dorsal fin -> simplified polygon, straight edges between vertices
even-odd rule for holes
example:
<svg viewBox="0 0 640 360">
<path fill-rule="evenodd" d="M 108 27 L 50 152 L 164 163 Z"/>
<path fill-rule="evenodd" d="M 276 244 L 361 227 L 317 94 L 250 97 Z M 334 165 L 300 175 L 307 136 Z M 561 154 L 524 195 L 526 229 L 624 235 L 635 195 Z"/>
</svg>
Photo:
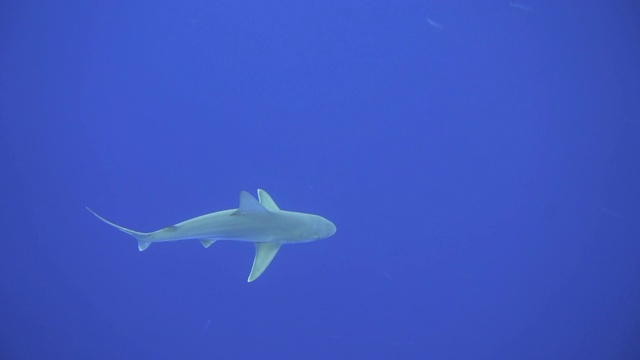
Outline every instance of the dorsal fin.
<svg viewBox="0 0 640 360">
<path fill-rule="evenodd" d="M 247 192 L 242 190 L 240 194 L 239 206 L 237 210 L 232 215 L 237 215 L 251 213 L 261 213 L 268 212 L 268 210 L 258 202 L 258 200 Z"/>
<path fill-rule="evenodd" d="M 272 211 L 279 210 L 279 208 L 270 195 L 265 191 L 261 189 L 258 189 L 258 195 L 260 204 L 268 210 Z"/>
<path fill-rule="evenodd" d="M 174 225 L 171 225 L 166 227 L 162 230 L 168 233 L 172 233 L 176 231 L 177 231 L 178 227 Z"/>
</svg>

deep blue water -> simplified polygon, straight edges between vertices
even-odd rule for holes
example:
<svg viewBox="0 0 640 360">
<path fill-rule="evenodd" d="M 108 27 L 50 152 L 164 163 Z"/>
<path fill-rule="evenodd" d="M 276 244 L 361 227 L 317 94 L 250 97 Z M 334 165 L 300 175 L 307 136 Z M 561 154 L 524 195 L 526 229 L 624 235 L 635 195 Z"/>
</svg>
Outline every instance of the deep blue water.
<svg viewBox="0 0 640 360">
<path fill-rule="evenodd" d="M 507 1 L 387 1 L 383 0 L 301 1 L 5 1 L 0 6 L 0 359 L 640 359 L 640 4 L 635 1 L 575 1 L 523 0 L 514 6 Z M 246 283 L 255 251 L 249 243 L 219 242 L 207 250 L 195 241 L 156 244 L 140 253 L 133 239 L 100 222 L 84 209 L 87 205 L 108 219 L 135 230 L 150 231 L 209 212 L 236 207 L 240 190 L 267 189 L 282 209 L 320 214 L 335 222 L 339 231 L 327 240 L 284 247 L 260 279 Z"/>
</svg>

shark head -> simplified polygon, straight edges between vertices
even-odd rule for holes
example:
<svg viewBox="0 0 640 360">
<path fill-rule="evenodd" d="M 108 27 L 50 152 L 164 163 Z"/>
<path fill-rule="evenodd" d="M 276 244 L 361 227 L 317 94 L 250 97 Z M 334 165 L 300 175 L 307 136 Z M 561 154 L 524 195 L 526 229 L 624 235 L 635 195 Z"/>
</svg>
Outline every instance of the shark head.
<svg viewBox="0 0 640 360">
<path fill-rule="evenodd" d="M 286 211 L 282 211 L 271 197 L 265 190 L 258 189 L 258 202 L 249 194 L 245 192 L 241 193 L 240 205 L 239 209 L 243 211 L 246 208 L 251 208 L 278 214 L 280 225 L 284 225 L 287 231 L 283 231 L 277 236 L 282 243 L 295 242 L 309 242 L 327 238 L 333 235 L 336 231 L 336 227 L 332 222 L 321 216 L 312 214 Z"/>
<path fill-rule="evenodd" d="M 318 240 L 327 238 L 335 234 L 336 230 L 336 226 L 332 222 L 325 218 L 321 216 L 315 215 L 310 215 L 314 218 L 311 222 L 310 227 L 311 238 L 314 240 Z"/>
<path fill-rule="evenodd" d="M 316 241 L 330 237 L 336 232 L 336 227 L 332 222 L 321 216 L 311 214 L 280 211 L 280 214 L 285 215 L 287 231 L 282 232 L 276 241 L 284 243 L 299 243 Z"/>
</svg>

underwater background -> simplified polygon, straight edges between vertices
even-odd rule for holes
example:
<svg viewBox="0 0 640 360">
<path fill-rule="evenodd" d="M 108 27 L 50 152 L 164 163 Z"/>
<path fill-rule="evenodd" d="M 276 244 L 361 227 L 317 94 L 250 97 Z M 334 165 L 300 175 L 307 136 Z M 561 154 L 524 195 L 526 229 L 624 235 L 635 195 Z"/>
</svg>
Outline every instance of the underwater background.
<svg viewBox="0 0 640 360">
<path fill-rule="evenodd" d="M 640 359 L 640 2 L 634 1 L 467 0 L 437 1 L 344 0 L 278 1 L 52 1 L 4 0 L 0 10 L 0 359 Z M 337 234 L 325 240 L 283 247 L 266 272 L 253 283 L 246 283 L 255 251 L 250 243 L 222 241 L 205 250 L 197 241 L 164 242 L 139 253 L 134 239 L 98 221 L 84 206 L 121 225 L 139 231 L 152 231 L 205 213 L 237 207 L 240 190 L 254 194 L 258 187 L 267 190 L 282 209 L 320 214 L 337 224 Z"/>
</svg>

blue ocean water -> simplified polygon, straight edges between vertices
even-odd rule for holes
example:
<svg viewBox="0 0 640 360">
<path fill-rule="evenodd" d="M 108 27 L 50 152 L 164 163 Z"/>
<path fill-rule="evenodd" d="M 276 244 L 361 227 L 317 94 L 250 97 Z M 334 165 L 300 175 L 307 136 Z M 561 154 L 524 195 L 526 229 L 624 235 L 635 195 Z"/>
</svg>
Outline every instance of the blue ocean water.
<svg viewBox="0 0 640 360">
<path fill-rule="evenodd" d="M 640 3 L 633 1 L 392 1 L 382 0 L 302 1 L 4 1 L 0 7 L 0 359 L 640 359 Z M 152 231 L 205 213 L 237 207 L 239 191 L 267 190 L 282 209 L 321 214 L 336 223 L 338 231 L 332 238 L 306 244 L 286 245 L 258 281 L 246 283 L 255 251 L 250 243 L 218 242 L 206 250 L 196 241 L 156 244 L 140 253 L 133 239 L 103 224 L 84 209 L 87 205 L 108 219 L 138 231 Z"/>
</svg>

